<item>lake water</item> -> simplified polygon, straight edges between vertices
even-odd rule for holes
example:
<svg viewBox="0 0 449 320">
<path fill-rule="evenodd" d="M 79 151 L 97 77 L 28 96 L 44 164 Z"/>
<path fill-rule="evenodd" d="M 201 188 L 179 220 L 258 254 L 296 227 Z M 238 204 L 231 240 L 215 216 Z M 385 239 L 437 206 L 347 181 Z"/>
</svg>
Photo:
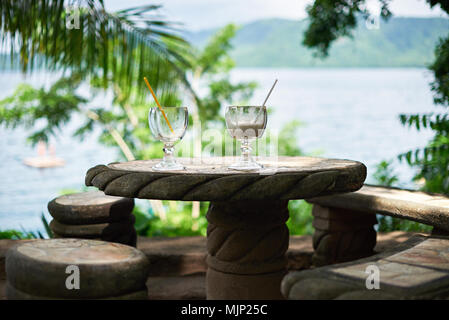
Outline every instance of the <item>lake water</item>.
<svg viewBox="0 0 449 320">
<path fill-rule="evenodd" d="M 237 69 L 231 74 L 234 81 L 258 81 L 259 85 L 253 100 L 255 105 L 262 103 L 275 78 L 280 79 L 267 104 L 275 109 L 268 121 L 268 127 L 277 128 L 296 118 L 305 124 L 299 131 L 299 146 L 307 153 L 320 151 L 320 156 L 359 160 L 368 166 L 368 182 L 372 181 L 372 177 L 376 164 L 385 159 L 395 159 L 398 154 L 414 148 L 424 146 L 432 135 L 429 131 L 416 132 L 400 125 L 398 115 L 402 113 L 417 113 L 435 111 L 428 83 L 433 79 L 427 69 Z M 67 160 L 65 167 L 41 170 L 30 168 L 22 164 L 24 158 L 36 155 L 35 149 L 26 144 L 26 132 L 21 129 L 13 130 L 0 128 L 0 229 L 13 228 L 31 230 L 43 229 L 40 218 L 42 211 L 49 217 L 46 207 L 48 202 L 59 194 L 62 189 L 80 189 L 84 184 L 84 177 L 87 169 L 97 164 L 113 162 L 117 159 L 116 151 L 101 146 L 94 137 L 82 142 L 70 137 L 75 127 L 73 123 L 62 131 L 60 137 L 53 141 L 57 155 Z M 25 81 L 41 85 L 53 81 L 55 76 L 48 75 L 41 77 L 35 76 L 25 79 L 18 73 L 2 73 L 0 77 L 0 98 L 10 95 L 18 83 Z M 413 187 L 410 181 L 415 173 L 408 166 L 394 161 L 402 186 Z"/>
</svg>

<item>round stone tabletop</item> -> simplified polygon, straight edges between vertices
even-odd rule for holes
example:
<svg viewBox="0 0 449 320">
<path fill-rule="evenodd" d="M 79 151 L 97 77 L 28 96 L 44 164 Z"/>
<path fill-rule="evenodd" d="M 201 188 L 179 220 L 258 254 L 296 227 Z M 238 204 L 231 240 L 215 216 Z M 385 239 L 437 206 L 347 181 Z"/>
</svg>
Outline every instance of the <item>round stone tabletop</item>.
<svg viewBox="0 0 449 320">
<path fill-rule="evenodd" d="M 131 161 L 106 165 L 98 165 L 88 170 L 85 181 L 87 186 L 95 186 L 109 195 L 133 198 L 171 200 L 200 201 L 276 200 L 300 199 L 345 192 L 355 191 L 361 188 L 366 177 L 366 166 L 359 162 L 348 160 L 330 159 L 314 157 L 278 157 L 276 161 L 258 158 L 258 162 L 264 165 L 264 169 L 256 172 L 248 172 L 232 170 L 227 168 L 231 163 L 236 162 L 236 157 L 213 157 L 200 159 L 194 158 L 182 158 L 177 160 L 186 166 L 186 170 L 161 172 L 152 170 L 152 166 L 158 163 L 161 159 Z"/>
</svg>

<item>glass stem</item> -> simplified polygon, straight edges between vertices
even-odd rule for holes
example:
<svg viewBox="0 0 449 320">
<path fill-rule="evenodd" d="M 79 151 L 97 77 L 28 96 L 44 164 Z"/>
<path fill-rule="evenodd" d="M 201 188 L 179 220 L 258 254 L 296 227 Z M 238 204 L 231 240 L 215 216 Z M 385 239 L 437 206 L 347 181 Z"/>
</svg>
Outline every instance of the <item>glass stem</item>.
<svg viewBox="0 0 449 320">
<path fill-rule="evenodd" d="M 252 148 L 249 139 L 246 137 L 245 136 L 241 142 L 241 152 L 242 160 L 245 162 L 250 162 L 252 161 L 251 156 Z"/>
<path fill-rule="evenodd" d="M 173 163 L 174 161 L 174 155 L 173 157 L 174 149 L 174 145 L 172 144 L 165 144 L 163 148 L 164 154 L 164 156 L 163 161 L 167 163 Z"/>
</svg>

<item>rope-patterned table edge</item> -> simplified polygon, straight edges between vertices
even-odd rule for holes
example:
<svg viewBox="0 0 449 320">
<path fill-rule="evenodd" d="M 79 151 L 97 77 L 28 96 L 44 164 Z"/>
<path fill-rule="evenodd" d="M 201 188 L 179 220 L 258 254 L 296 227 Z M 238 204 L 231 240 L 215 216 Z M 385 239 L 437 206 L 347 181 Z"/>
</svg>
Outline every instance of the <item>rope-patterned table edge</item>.
<svg viewBox="0 0 449 320">
<path fill-rule="evenodd" d="M 105 165 L 98 165 L 88 170 L 86 174 L 85 182 L 86 186 L 94 186 L 103 191 L 108 195 L 132 198 L 168 200 L 197 201 L 229 201 L 252 200 L 286 200 L 301 199 L 346 192 L 352 192 L 361 188 L 366 177 L 366 167 L 361 163 L 354 161 L 354 165 L 334 170 L 330 169 L 305 172 L 281 172 L 270 175 L 261 175 L 256 173 L 240 174 L 213 174 L 203 173 L 188 174 L 164 172 L 150 172 L 115 169 Z"/>
</svg>

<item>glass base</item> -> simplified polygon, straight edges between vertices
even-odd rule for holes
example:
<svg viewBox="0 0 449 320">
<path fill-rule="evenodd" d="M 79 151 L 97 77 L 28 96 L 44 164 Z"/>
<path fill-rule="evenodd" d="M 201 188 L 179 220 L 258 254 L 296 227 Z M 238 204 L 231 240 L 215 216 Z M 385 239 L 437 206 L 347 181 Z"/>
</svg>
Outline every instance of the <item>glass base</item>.
<svg viewBox="0 0 449 320">
<path fill-rule="evenodd" d="M 241 171 L 255 171 L 259 170 L 263 168 L 263 165 L 260 164 L 254 161 L 249 161 L 239 160 L 239 161 L 227 167 L 229 168 L 229 169 Z"/>
<path fill-rule="evenodd" d="M 185 170 L 185 167 L 181 164 L 175 161 L 168 162 L 164 161 L 162 161 L 152 167 L 153 170 L 160 171 L 174 171 Z"/>
</svg>

